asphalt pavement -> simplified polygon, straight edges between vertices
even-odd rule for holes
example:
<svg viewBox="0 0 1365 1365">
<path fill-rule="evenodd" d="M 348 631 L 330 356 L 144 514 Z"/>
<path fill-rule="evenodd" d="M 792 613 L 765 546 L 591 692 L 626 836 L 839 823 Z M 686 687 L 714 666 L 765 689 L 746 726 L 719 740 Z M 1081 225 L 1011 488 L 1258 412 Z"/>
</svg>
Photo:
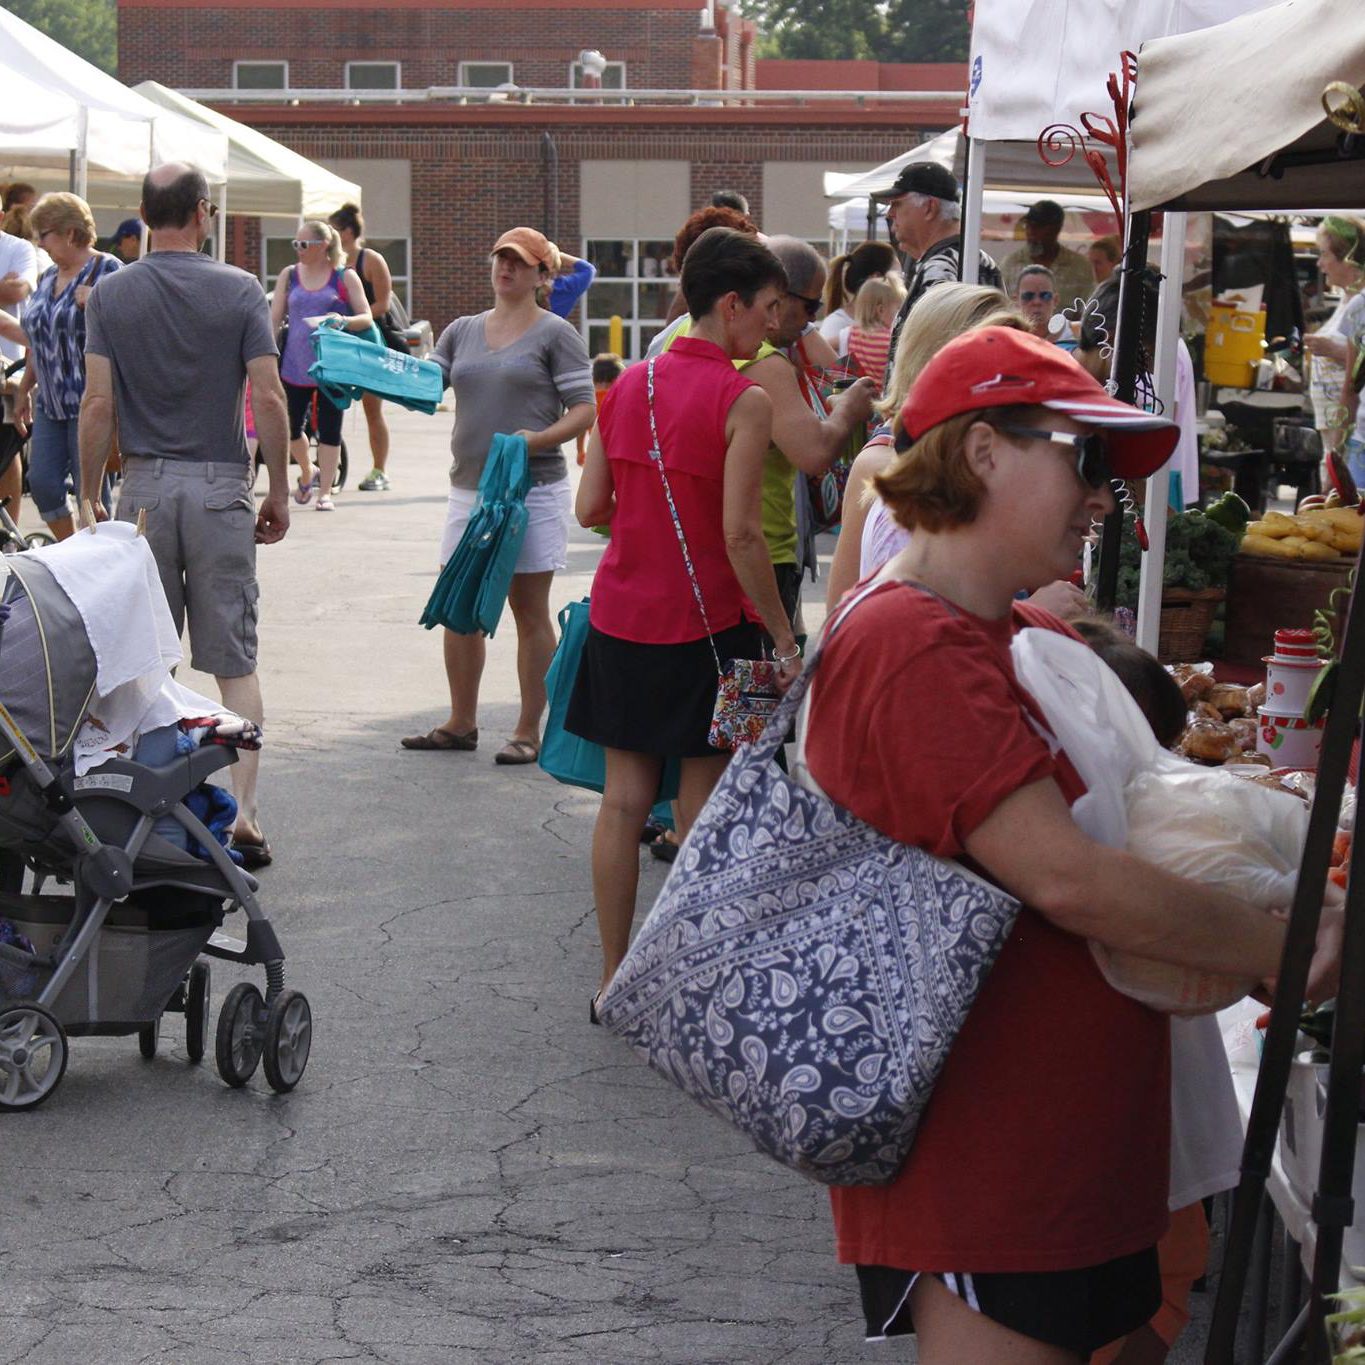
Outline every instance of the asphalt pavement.
<svg viewBox="0 0 1365 1365">
<path fill-rule="evenodd" d="M 277 859 L 262 875 L 262 901 L 286 949 L 289 984 L 307 992 L 315 1016 L 312 1058 L 297 1091 L 276 1097 L 259 1073 L 243 1091 L 228 1090 L 211 1065 L 188 1063 L 180 1018 L 168 1015 L 160 1055 L 143 1062 L 133 1039 L 75 1039 L 64 1083 L 44 1108 L 0 1119 L 0 1365 L 369 1361 L 429 1365 L 463 1361 L 582 1365 L 588 1362 L 845 1362 L 914 1360 L 911 1344 L 865 1345 L 853 1273 L 836 1265 L 825 1192 L 776 1166 L 653 1074 L 587 1017 L 599 962 L 588 867 L 596 797 L 492 761 L 515 716 L 514 632 L 509 619 L 490 645 L 477 753 L 406 753 L 397 739 L 443 719 L 440 640 L 416 623 L 434 578 L 451 416 L 395 413 L 391 492 L 353 491 L 367 464 L 363 421 L 347 416 L 352 475 L 332 515 L 297 507 L 287 540 L 261 551 L 263 684 L 268 712 L 261 815 Z M 554 607 L 585 594 L 603 542 L 574 528 L 567 572 L 555 578 Z M 663 866 L 643 857 L 641 914 L 663 881 Z M 214 962 L 213 1011 L 244 972 Z"/>
</svg>

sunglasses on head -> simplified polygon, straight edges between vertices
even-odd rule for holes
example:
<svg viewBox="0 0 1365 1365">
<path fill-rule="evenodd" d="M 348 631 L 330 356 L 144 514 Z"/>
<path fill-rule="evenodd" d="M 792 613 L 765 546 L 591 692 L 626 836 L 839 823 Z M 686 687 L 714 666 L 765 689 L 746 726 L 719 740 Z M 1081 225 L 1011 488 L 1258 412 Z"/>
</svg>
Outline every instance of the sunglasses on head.
<svg viewBox="0 0 1365 1365">
<path fill-rule="evenodd" d="M 822 304 L 822 299 L 818 297 L 812 298 L 788 289 L 788 296 L 800 300 L 803 304 L 808 317 L 814 319 Z"/>
<path fill-rule="evenodd" d="M 1074 451 L 1076 473 L 1085 485 L 1094 490 L 1102 488 L 1114 478 L 1109 462 L 1107 445 L 1104 436 L 1094 432 L 1077 435 L 1058 431 L 1007 424 L 992 424 L 998 432 L 1023 440 L 1043 440 Z"/>
<path fill-rule="evenodd" d="M 1022 302 L 1031 302 L 1036 300 L 1044 302 L 1051 302 L 1055 294 L 1051 291 L 1022 291 L 1019 296 Z"/>
</svg>

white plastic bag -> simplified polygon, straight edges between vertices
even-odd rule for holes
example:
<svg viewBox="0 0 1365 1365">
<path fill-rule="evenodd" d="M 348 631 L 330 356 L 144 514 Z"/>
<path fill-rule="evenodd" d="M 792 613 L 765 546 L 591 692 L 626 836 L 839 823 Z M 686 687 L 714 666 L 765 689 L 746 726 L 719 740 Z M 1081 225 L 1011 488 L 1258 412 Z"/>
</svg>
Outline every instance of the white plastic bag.
<svg viewBox="0 0 1365 1365">
<path fill-rule="evenodd" d="M 1073 816 L 1089 836 L 1191 880 L 1205 883 L 1266 910 L 1289 908 L 1309 823 L 1307 807 L 1296 797 L 1250 782 L 1222 769 L 1200 767 L 1160 749 L 1142 712 L 1115 675 L 1086 645 L 1053 632 L 1031 629 L 1017 633 L 1012 649 L 1017 678 L 1037 701 L 1060 744 L 1088 787 L 1087 795 L 1073 805 Z M 1182 1014 L 1209 1013 L 1242 999 L 1256 984 L 1114 951 L 1092 941 L 1091 950 L 1107 981 L 1121 992 L 1155 1009 Z"/>
</svg>

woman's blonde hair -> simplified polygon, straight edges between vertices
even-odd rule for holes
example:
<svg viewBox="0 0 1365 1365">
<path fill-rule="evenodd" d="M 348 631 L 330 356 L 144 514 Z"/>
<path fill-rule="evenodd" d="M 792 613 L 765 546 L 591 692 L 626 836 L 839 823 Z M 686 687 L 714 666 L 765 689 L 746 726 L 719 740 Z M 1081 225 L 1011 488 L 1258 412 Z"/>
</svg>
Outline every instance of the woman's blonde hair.
<svg viewBox="0 0 1365 1365">
<path fill-rule="evenodd" d="M 90 246 L 97 238 L 97 228 L 91 211 L 87 203 L 77 195 L 66 192 L 52 192 L 43 195 L 33 206 L 30 215 L 30 224 L 34 234 L 47 231 L 72 232 L 79 246 Z"/>
<path fill-rule="evenodd" d="M 1356 219 L 1340 215 L 1329 215 L 1323 219 L 1317 234 L 1320 244 L 1339 260 L 1361 268 L 1365 266 L 1365 225 Z"/>
<path fill-rule="evenodd" d="M 1019 313 L 1010 307 L 1006 296 L 995 288 L 959 283 L 944 283 L 925 292 L 915 304 L 900 333 L 885 394 L 874 410 L 884 420 L 891 419 L 898 429 L 900 410 L 915 380 L 928 362 L 943 346 L 963 333 L 987 325 L 1004 326 L 1027 332 L 1027 323 Z"/>
<path fill-rule="evenodd" d="M 306 220 L 300 224 L 300 230 L 310 230 L 318 240 L 325 242 L 327 247 L 326 255 L 330 265 L 335 269 L 340 267 L 345 259 L 345 252 L 342 245 L 339 232 L 324 220 Z"/>
<path fill-rule="evenodd" d="M 891 305 L 892 315 L 898 310 L 906 295 L 906 290 L 899 277 L 871 277 L 861 285 L 854 299 L 852 311 L 855 325 L 864 330 L 870 330 L 886 323 L 879 321 L 879 314 L 887 305 Z"/>
</svg>

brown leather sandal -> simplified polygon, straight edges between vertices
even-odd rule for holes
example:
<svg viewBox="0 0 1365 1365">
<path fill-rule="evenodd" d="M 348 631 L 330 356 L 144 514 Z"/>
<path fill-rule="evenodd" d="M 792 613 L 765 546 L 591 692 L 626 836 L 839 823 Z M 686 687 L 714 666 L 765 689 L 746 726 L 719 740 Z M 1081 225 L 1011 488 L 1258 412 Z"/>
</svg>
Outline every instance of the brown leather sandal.
<svg viewBox="0 0 1365 1365">
<path fill-rule="evenodd" d="M 463 734 L 456 734 L 440 727 L 435 727 L 425 734 L 405 737 L 400 740 L 401 747 L 407 750 L 426 751 L 472 751 L 477 748 L 478 732 L 477 728 Z"/>
</svg>

